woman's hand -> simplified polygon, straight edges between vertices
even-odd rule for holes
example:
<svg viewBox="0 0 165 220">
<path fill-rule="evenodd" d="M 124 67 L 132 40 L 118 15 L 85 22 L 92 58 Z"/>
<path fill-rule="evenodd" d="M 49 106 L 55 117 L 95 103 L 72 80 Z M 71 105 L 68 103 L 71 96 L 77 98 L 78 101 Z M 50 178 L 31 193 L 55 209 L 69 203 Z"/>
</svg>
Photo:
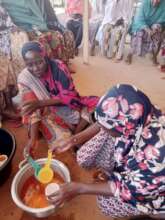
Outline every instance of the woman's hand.
<svg viewBox="0 0 165 220">
<path fill-rule="evenodd" d="M 54 193 L 49 196 L 48 197 L 48 201 L 56 206 L 59 206 L 65 202 L 68 201 L 72 200 L 73 198 L 80 194 L 81 189 L 81 185 L 80 183 L 70 182 L 72 183 L 68 183 L 61 185 L 60 186 L 60 190 L 58 190 L 58 191 Z"/>
<path fill-rule="evenodd" d="M 76 126 L 68 123 L 67 124 L 71 132 L 74 133 L 76 129 Z"/>
<path fill-rule="evenodd" d="M 97 134 L 100 130 L 100 126 L 96 123 L 95 123 L 83 131 L 71 137 L 66 139 L 62 139 L 56 142 L 57 144 L 51 149 L 56 153 L 61 153 L 66 151 L 76 146 L 84 144 L 87 140 L 88 141 Z"/>
<path fill-rule="evenodd" d="M 72 137 L 65 139 L 61 139 L 57 141 L 55 146 L 51 148 L 52 151 L 56 153 L 62 153 L 72 148 L 72 146 L 73 148 L 75 144 Z"/>
<path fill-rule="evenodd" d="M 31 140 L 31 138 L 25 147 L 23 153 L 25 159 L 29 157 L 27 156 L 31 156 L 34 157 L 35 150 L 36 146 L 36 141 L 35 140 Z"/>
<path fill-rule="evenodd" d="M 32 101 L 24 102 L 22 106 L 22 114 L 27 115 L 33 112 L 42 107 L 41 104 L 42 103 L 38 100 L 34 101 Z"/>
<path fill-rule="evenodd" d="M 111 184 L 106 182 L 107 183 L 103 183 L 95 184 L 97 183 L 92 184 L 88 184 L 72 182 L 71 183 L 67 183 L 62 185 L 60 185 L 60 190 L 59 190 L 52 194 L 48 196 L 48 200 L 49 202 L 54 204 L 54 205 L 58 206 L 62 204 L 66 201 L 69 201 L 75 197 L 79 195 L 98 195 L 113 196 L 112 190 L 111 188 Z"/>
</svg>

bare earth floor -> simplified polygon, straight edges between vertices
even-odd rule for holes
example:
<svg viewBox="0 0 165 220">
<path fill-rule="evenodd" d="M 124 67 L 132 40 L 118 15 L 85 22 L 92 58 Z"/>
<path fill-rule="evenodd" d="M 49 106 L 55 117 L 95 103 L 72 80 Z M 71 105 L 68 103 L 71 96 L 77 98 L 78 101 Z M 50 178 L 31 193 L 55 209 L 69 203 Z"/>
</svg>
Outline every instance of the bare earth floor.
<svg viewBox="0 0 165 220">
<path fill-rule="evenodd" d="M 159 72 L 159 70 L 151 64 L 148 60 L 136 58 L 133 64 L 129 66 L 124 63 L 114 63 L 114 61 L 99 57 L 94 57 L 90 58 L 90 64 L 84 66 L 80 57 L 73 61 L 77 71 L 75 75 L 73 75 L 76 86 L 79 91 L 82 95 L 101 95 L 110 87 L 118 83 L 130 83 L 135 85 L 144 91 L 152 100 L 156 104 L 165 110 L 165 102 L 164 100 L 165 88 L 164 84 L 165 74 Z M 35 219 L 24 212 L 15 206 L 11 199 L 10 190 L 11 183 L 14 176 L 18 170 L 18 165 L 22 159 L 22 152 L 23 148 L 27 142 L 27 136 L 25 128 L 12 129 L 8 124 L 3 125 L 15 134 L 17 142 L 17 148 L 15 156 L 12 163 L 12 172 L 9 179 L 4 185 L 0 187 L 0 220 L 33 220 Z M 83 197 L 78 197 L 66 205 L 53 216 L 46 219 L 51 220 L 102 220 L 111 219 L 102 215 L 100 211 L 98 210 L 95 197 L 89 196 L 81 196 Z M 70 169 L 72 179 L 76 181 L 92 182 L 92 171 L 86 171 L 80 168 L 76 163 L 74 155 L 69 152 L 56 157 L 65 163 Z M 42 157 L 46 156 L 47 147 L 45 142 L 42 140 L 39 147 L 37 157 Z"/>
</svg>

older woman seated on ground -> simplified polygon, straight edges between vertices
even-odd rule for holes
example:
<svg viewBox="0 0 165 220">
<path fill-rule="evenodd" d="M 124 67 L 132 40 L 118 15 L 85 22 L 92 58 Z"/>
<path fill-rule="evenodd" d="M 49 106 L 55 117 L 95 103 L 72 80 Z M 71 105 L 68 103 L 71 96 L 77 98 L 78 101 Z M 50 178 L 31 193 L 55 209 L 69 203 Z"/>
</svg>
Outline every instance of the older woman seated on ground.
<svg viewBox="0 0 165 220">
<path fill-rule="evenodd" d="M 20 74 L 18 78 L 18 84 L 21 97 L 21 105 L 24 124 L 28 125 L 30 138 L 28 145 L 26 147 L 26 152 L 29 153 L 29 151 L 35 147 L 39 130 L 41 131 L 51 147 L 55 144 L 56 140 L 63 138 L 71 134 L 71 132 L 78 132 L 91 122 L 90 114 L 96 106 L 98 99 L 97 97 L 81 97 L 75 89 L 71 76 L 65 64 L 58 60 L 52 60 L 47 57 L 41 45 L 36 42 L 27 42 L 22 49 L 22 55 L 26 65 L 26 67 Z"/>
<path fill-rule="evenodd" d="M 98 196 L 97 200 L 100 208 L 106 215 L 116 218 L 132 216 L 147 215 L 155 216 L 164 214 L 165 210 L 165 150 L 165 119 L 160 110 L 156 109 L 145 94 L 131 85 L 118 85 L 109 90 L 100 100 L 95 112 L 96 118 L 98 124 L 94 125 L 81 133 L 72 137 L 67 140 L 59 142 L 59 147 L 54 149 L 57 152 L 62 152 L 89 139 L 77 152 L 77 160 L 80 165 L 85 168 L 100 168 L 104 174 L 108 178 L 104 178 L 105 182 L 101 183 L 89 184 L 74 182 L 68 183 L 60 186 L 60 190 L 50 196 L 49 201 L 54 204 L 58 205 L 75 197 L 78 195 L 89 194 Z"/>
</svg>

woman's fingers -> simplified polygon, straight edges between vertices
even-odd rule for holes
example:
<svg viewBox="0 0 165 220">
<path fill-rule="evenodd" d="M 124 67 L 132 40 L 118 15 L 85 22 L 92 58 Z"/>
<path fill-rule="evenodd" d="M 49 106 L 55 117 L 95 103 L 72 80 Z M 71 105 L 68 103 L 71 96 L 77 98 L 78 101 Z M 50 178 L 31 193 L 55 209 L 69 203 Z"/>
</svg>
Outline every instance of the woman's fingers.
<svg viewBox="0 0 165 220">
<path fill-rule="evenodd" d="M 29 100 L 28 102 L 23 102 L 21 106 L 22 108 L 29 104 Z"/>
<path fill-rule="evenodd" d="M 33 157 L 36 149 L 36 140 L 29 140 L 29 141 L 25 147 L 23 153 L 23 154 L 26 159 L 29 155 Z"/>
<path fill-rule="evenodd" d="M 62 196 L 60 190 L 48 196 L 47 198 L 49 202 L 54 204 L 56 205 L 60 204 L 59 205 L 63 202 L 62 200 Z"/>
<path fill-rule="evenodd" d="M 47 197 L 51 199 L 54 198 L 59 195 L 60 190 L 57 191 L 49 195 L 49 196 Z"/>
<path fill-rule="evenodd" d="M 64 203 L 65 201 L 69 201 L 75 197 L 78 193 L 77 189 L 78 189 L 76 184 L 71 182 L 72 183 L 66 183 L 62 185 L 60 185 L 60 190 L 59 190 L 52 194 L 48 196 L 48 201 L 49 201 L 54 204 L 55 204 L 55 205 Z"/>
<path fill-rule="evenodd" d="M 25 112 L 32 108 L 32 103 L 30 102 L 25 102 L 27 103 L 23 103 L 22 108 L 22 112 Z"/>
<path fill-rule="evenodd" d="M 22 113 L 25 114 L 29 114 L 36 110 L 36 109 L 40 108 L 40 102 L 38 101 L 30 101 L 32 102 L 27 101 L 29 102 L 24 102 L 22 106 Z"/>
<path fill-rule="evenodd" d="M 25 107 L 22 108 L 22 113 L 25 114 L 30 114 L 32 111 L 31 107 L 29 106 Z"/>
<path fill-rule="evenodd" d="M 64 202 L 60 201 L 62 200 L 58 198 L 50 199 L 48 198 L 48 201 L 53 204 L 57 206 L 58 206 Z"/>
<path fill-rule="evenodd" d="M 30 151 L 29 153 L 30 149 L 27 147 L 25 147 L 23 151 L 23 154 L 24 158 L 28 158 L 29 154 L 30 156 Z"/>
<path fill-rule="evenodd" d="M 25 102 L 23 102 L 22 107 L 23 108 L 30 106 L 35 102 L 29 101 Z"/>
<path fill-rule="evenodd" d="M 29 103 L 25 105 L 22 107 L 22 113 L 25 114 L 29 114 L 36 110 L 37 107 L 35 107 L 37 106 L 32 103 Z"/>
<path fill-rule="evenodd" d="M 48 201 L 55 202 L 57 202 L 59 200 L 59 196 L 48 196 L 47 199 L 48 197 Z"/>
<path fill-rule="evenodd" d="M 62 153 L 66 151 L 71 148 L 70 140 L 66 140 L 62 139 L 60 140 L 58 140 L 55 145 L 51 148 L 52 151 L 56 153 Z"/>
<path fill-rule="evenodd" d="M 62 147 L 57 147 L 54 151 L 57 153 L 62 153 L 70 149 L 70 147 L 71 146 L 67 145 Z"/>
</svg>

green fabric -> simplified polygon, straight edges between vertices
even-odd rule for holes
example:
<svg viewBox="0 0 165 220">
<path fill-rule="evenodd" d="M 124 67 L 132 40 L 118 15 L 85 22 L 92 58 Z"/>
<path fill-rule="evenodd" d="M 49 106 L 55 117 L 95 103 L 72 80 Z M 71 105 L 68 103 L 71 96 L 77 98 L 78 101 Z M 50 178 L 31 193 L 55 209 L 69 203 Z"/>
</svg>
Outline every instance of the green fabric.
<svg viewBox="0 0 165 220">
<path fill-rule="evenodd" d="M 42 14 L 44 18 L 47 23 L 50 22 L 58 22 L 58 20 L 55 13 L 54 9 L 53 9 L 51 4 L 50 1 L 51 0 L 35 0 L 40 9 Z"/>
<path fill-rule="evenodd" d="M 31 31 L 33 26 L 37 27 L 40 30 L 44 31 L 48 30 L 47 26 L 46 21 L 45 21 L 40 9 L 35 0 L 0 0 L 0 2 L 6 10 L 7 10 L 13 21 L 17 26 L 22 28 L 27 31 Z"/>
<path fill-rule="evenodd" d="M 145 28 L 146 27 L 150 27 L 154 24 L 163 24 L 161 25 L 165 26 L 165 0 L 161 0 L 159 5 L 155 7 L 152 5 L 151 0 L 143 0 L 141 5 L 137 11 L 137 12 L 135 15 L 133 22 L 131 26 L 131 33 L 135 33 Z"/>
</svg>

